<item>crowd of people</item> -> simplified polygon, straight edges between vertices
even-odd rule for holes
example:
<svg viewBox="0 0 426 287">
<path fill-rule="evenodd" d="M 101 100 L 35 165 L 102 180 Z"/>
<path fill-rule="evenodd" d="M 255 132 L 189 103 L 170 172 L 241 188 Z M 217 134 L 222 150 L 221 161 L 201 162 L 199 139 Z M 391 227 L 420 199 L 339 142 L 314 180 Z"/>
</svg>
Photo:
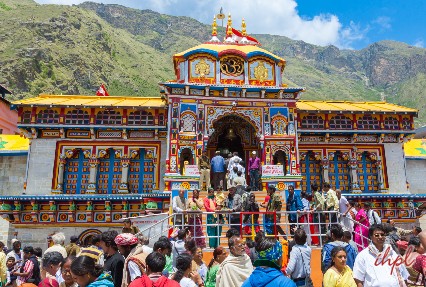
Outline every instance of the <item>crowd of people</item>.
<svg viewBox="0 0 426 287">
<path fill-rule="evenodd" d="M 119 233 L 115 231 L 107 231 L 93 237 L 86 246 L 81 246 L 75 236 L 70 237 L 69 244 L 65 245 L 65 237 L 63 233 L 54 234 L 51 238 L 53 244 L 43 252 L 40 248 L 29 246 L 23 247 L 18 239 L 13 239 L 11 251 L 4 247 L 0 255 L 0 272 L 1 286 L 21 287 L 142 287 L 151 286 L 164 287 L 171 286 L 194 287 L 198 286 L 241 287 L 276 287 L 313 286 L 311 264 L 311 247 L 307 244 L 308 236 L 303 228 L 296 228 L 290 242 L 281 240 L 273 236 L 267 236 L 262 230 L 258 231 L 253 241 L 243 238 L 237 229 L 231 228 L 226 233 L 227 247 L 219 246 L 214 249 L 212 259 L 207 264 L 203 259 L 203 248 L 199 246 L 188 228 L 178 229 L 170 237 L 162 236 L 150 248 L 148 238 L 139 233 Z M 418 228 L 410 232 L 393 227 L 389 230 L 393 223 L 379 224 L 373 223 L 368 229 L 369 245 L 358 253 L 358 246 L 352 240 L 352 233 L 344 230 L 340 224 L 331 225 L 326 235 L 328 242 L 323 246 L 321 256 L 324 287 L 339 287 L 378 286 L 382 287 L 421 286 L 425 285 L 426 259 L 425 246 L 426 234 Z M 392 246 L 393 236 L 411 236 L 400 238 Z M 130 231 L 137 232 L 132 226 Z"/>
</svg>

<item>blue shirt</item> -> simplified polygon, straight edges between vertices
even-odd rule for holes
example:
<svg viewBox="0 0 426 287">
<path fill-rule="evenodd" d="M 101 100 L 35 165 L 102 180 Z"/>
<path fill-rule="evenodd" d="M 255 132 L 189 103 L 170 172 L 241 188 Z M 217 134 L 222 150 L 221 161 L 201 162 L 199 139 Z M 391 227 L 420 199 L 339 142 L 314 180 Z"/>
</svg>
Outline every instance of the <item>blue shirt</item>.
<svg viewBox="0 0 426 287">
<path fill-rule="evenodd" d="M 219 155 L 218 155 L 214 157 L 213 157 L 211 161 L 211 166 L 212 172 L 225 172 L 225 167 L 224 169 L 225 162 L 223 157 Z"/>
<path fill-rule="evenodd" d="M 287 277 L 280 271 L 274 268 L 269 268 L 257 267 L 252 273 L 248 279 L 243 283 L 242 287 L 296 287 L 296 284 L 292 280 Z"/>
</svg>

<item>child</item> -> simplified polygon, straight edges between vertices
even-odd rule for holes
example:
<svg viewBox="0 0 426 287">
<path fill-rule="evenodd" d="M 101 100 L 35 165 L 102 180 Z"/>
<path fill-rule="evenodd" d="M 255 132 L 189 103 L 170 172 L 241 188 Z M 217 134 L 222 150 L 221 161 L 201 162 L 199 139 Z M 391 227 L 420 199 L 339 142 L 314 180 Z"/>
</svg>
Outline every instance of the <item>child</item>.
<svg viewBox="0 0 426 287">
<path fill-rule="evenodd" d="M 19 269 L 19 266 L 15 266 L 17 262 L 15 262 L 15 258 L 13 257 L 8 257 L 6 263 L 7 269 L 7 281 L 5 286 L 10 286 L 14 287 L 16 286 L 16 282 L 17 276 L 12 274 L 15 272 Z"/>
</svg>

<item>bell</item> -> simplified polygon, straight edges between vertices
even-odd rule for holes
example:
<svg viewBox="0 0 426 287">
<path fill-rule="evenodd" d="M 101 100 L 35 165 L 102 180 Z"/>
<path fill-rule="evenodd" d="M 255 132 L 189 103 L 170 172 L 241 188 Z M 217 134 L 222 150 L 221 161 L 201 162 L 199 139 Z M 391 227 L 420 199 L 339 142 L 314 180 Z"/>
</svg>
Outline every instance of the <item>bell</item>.
<svg viewBox="0 0 426 287">
<path fill-rule="evenodd" d="M 237 137 L 235 133 L 234 132 L 233 128 L 231 126 L 228 130 L 228 132 L 226 136 L 227 139 L 232 140 L 233 140 Z"/>
</svg>

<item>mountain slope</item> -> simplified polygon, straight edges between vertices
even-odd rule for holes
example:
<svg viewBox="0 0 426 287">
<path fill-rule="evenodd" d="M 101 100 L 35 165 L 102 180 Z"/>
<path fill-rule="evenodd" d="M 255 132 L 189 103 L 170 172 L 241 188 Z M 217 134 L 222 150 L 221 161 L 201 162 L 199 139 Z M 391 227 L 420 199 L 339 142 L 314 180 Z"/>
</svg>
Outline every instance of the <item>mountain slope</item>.
<svg viewBox="0 0 426 287">
<path fill-rule="evenodd" d="M 30 0 L 0 0 L 0 51 L 2 58 L 0 65 L 0 82 L 9 86 L 19 98 L 36 95 L 40 93 L 93 94 L 101 82 L 106 82 L 110 94 L 149 96 L 158 95 L 158 82 L 173 78 L 172 55 L 210 39 L 210 27 L 191 18 L 170 16 L 147 10 L 138 10 L 116 5 L 106 5 L 87 2 L 77 6 L 39 5 Z M 390 41 L 377 42 L 359 51 L 341 50 L 333 46 L 321 47 L 279 36 L 263 34 L 256 36 L 264 48 L 288 60 L 283 81 L 291 86 L 306 86 L 305 99 L 338 100 L 379 100 L 383 98 L 390 102 L 420 109 L 417 125 L 426 125 L 426 93 L 424 87 L 426 83 L 426 49 L 413 47 L 406 44 Z M 223 34 L 223 28 L 218 31 Z"/>
</svg>

